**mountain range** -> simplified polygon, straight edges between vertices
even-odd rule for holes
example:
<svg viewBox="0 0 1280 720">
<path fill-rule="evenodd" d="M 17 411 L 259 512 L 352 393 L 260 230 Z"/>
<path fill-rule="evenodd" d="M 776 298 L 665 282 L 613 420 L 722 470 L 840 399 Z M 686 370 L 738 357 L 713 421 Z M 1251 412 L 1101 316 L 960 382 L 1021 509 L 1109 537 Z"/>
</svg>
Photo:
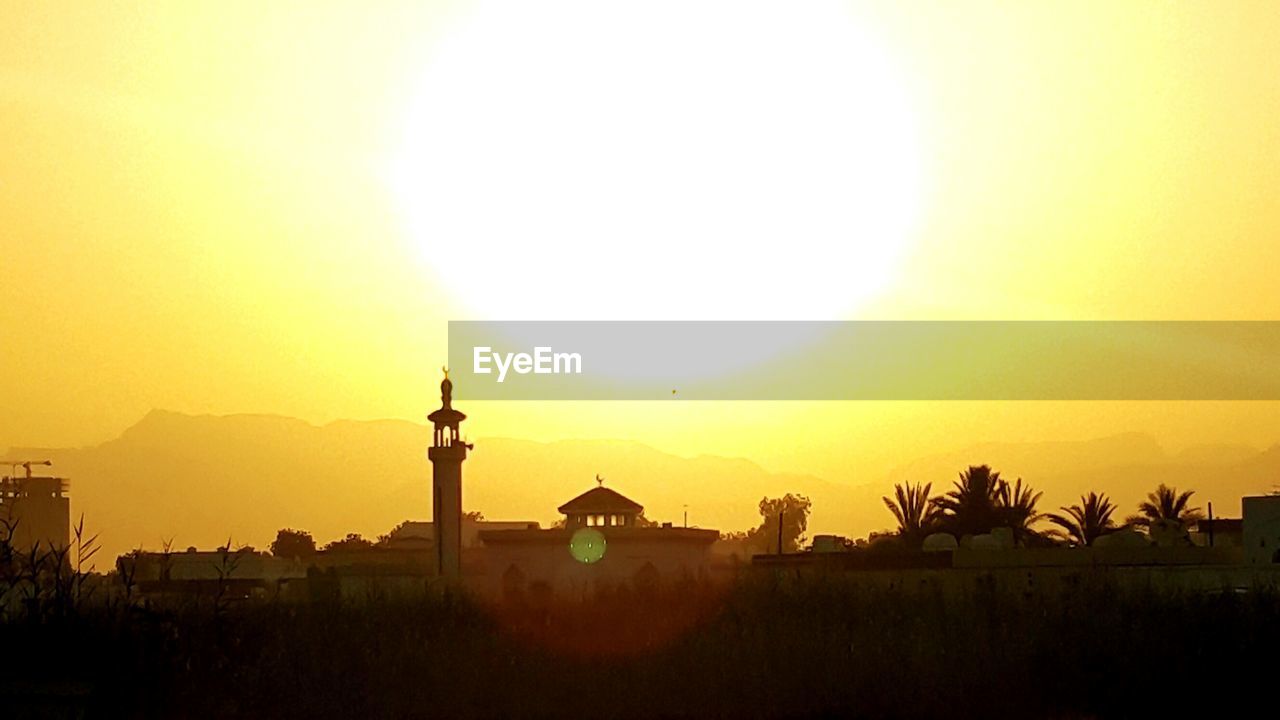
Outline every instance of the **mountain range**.
<svg viewBox="0 0 1280 720">
<path fill-rule="evenodd" d="M 432 433 L 426 426 L 404 420 L 340 421 L 318 426 L 297 419 L 268 415 L 189 415 L 156 409 L 111 441 L 83 448 L 10 448 L 9 457 L 53 460 L 55 474 L 70 478 L 73 516 L 84 514 L 86 529 L 99 533 L 105 559 L 140 546 L 154 548 L 169 540 L 176 548 L 247 544 L 263 549 L 283 527 L 309 530 L 321 543 L 355 531 L 374 538 L 402 521 L 430 519 L 430 466 L 424 454 Z M 1021 477 L 1045 492 L 1040 508 L 1051 511 L 1090 490 L 1107 491 L 1126 514 L 1159 482 L 1197 491 L 1197 504 L 1212 501 L 1217 516 L 1239 515 L 1241 495 L 1268 492 L 1280 483 L 1280 445 L 1261 451 L 1243 446 L 1205 446 L 1168 454 L 1150 435 L 1126 434 L 1080 442 L 988 443 L 911 460 L 877 482 L 858 485 L 841 484 L 808 474 L 770 472 L 747 459 L 712 456 L 684 457 L 625 440 L 568 440 L 544 442 L 498 437 L 478 439 L 464 466 L 464 509 L 482 511 L 487 518 L 554 522 L 557 506 L 595 485 L 595 475 L 602 476 L 606 485 L 643 504 L 649 518 L 682 524 L 687 510 L 689 525 L 735 531 L 757 525 L 759 499 L 789 492 L 808 495 L 814 503 L 809 532 L 858 536 L 890 527 L 893 521 L 880 500 L 899 481 L 932 481 L 934 493 L 947 491 L 960 470 L 970 464 L 990 464 L 1009 478 Z"/>
</svg>

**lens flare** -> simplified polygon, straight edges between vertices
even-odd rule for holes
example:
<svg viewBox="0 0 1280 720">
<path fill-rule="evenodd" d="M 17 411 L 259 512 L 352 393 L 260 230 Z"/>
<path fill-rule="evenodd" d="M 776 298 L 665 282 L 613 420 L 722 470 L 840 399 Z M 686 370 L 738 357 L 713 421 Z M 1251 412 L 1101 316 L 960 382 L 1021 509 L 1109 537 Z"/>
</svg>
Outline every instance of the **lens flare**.
<svg viewBox="0 0 1280 720">
<path fill-rule="evenodd" d="M 570 554 L 578 561 L 587 564 L 592 564 L 598 562 L 604 557 L 606 550 L 606 539 L 600 531 L 593 528 L 580 528 L 571 535 L 569 547 Z"/>
</svg>

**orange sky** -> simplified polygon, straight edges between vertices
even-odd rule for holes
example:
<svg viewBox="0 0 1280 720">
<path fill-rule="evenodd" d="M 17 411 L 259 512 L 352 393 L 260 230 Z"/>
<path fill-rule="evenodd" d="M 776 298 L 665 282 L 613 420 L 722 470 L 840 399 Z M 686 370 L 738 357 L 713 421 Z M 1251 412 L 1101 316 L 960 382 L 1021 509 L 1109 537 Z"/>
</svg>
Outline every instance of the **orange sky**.
<svg viewBox="0 0 1280 720">
<path fill-rule="evenodd" d="M 417 96 L 420 78 L 474 12 L 474 3 L 170 3 L 157 6 L 19 0 L 0 7 L 0 445 L 80 445 L 110 438 L 154 407 L 201 413 L 272 412 L 309 419 L 421 417 L 432 408 L 448 318 L 474 315 L 474 302 L 438 281 L 452 267 L 502 262 L 488 244 L 436 246 L 413 230 L 388 178 L 404 151 L 406 119 L 433 99 Z M 1273 3 L 1060 2 L 910 4 L 862 1 L 848 6 L 858 30 L 881 48 L 914 121 L 909 141 L 921 160 L 920 199 L 884 287 L 846 315 L 879 318 L 1275 319 L 1280 313 L 1274 270 L 1280 262 L 1280 50 L 1280 16 Z M 1173 446 L 1236 440 L 1261 446 L 1280 439 L 1277 409 L 1270 403 L 1212 404 L 545 404 L 508 406 L 470 406 L 472 435 L 635 438 L 681 453 L 720 452 L 850 482 L 936 447 L 999 439 L 1084 438 L 1130 429 L 1150 431 Z M 623 251 L 599 237 L 601 258 Z M 503 116 L 497 126 L 520 129 L 520 116 Z M 765 136 L 762 153 L 782 142 Z M 554 230 L 533 224 L 531 238 Z"/>
</svg>

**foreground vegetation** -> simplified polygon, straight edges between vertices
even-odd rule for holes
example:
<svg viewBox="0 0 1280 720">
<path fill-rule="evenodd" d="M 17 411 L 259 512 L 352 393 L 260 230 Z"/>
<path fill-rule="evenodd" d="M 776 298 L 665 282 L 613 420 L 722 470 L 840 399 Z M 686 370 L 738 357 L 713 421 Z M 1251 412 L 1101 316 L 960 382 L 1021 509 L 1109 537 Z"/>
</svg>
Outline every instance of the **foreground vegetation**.
<svg viewBox="0 0 1280 720">
<path fill-rule="evenodd" d="M 624 589 L 583 603 L 529 603 L 490 607 L 456 594 L 436 592 L 419 599 L 291 604 L 271 600 L 228 605 L 193 598 L 165 605 L 94 601 L 57 614 L 9 616 L 0 626 L 0 706 L 17 709 L 6 717 L 56 708 L 98 716 L 189 717 L 745 716 L 846 715 L 869 717 L 1145 717 L 1202 706 L 1230 709 L 1274 672 L 1264 659 L 1280 645 L 1280 598 L 1271 592 L 1183 594 L 1119 587 L 1102 575 L 1085 575 L 1057 590 L 1006 592 L 980 584 L 960 595 L 866 587 L 852 575 L 814 577 L 762 574 L 746 578 L 725 592 L 702 587 L 669 588 L 643 597 Z"/>
</svg>

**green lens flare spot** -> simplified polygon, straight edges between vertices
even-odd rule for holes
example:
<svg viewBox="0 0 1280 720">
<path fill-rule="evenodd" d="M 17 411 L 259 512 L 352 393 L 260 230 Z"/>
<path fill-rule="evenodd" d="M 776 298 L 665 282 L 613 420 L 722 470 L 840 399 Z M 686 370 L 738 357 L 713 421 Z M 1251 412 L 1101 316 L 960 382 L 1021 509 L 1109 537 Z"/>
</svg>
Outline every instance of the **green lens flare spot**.
<svg viewBox="0 0 1280 720">
<path fill-rule="evenodd" d="M 569 547 L 570 554 L 579 562 L 590 564 L 597 562 L 604 556 L 606 549 L 606 539 L 600 531 L 593 528 L 581 528 L 574 532 L 570 540 Z"/>
</svg>

